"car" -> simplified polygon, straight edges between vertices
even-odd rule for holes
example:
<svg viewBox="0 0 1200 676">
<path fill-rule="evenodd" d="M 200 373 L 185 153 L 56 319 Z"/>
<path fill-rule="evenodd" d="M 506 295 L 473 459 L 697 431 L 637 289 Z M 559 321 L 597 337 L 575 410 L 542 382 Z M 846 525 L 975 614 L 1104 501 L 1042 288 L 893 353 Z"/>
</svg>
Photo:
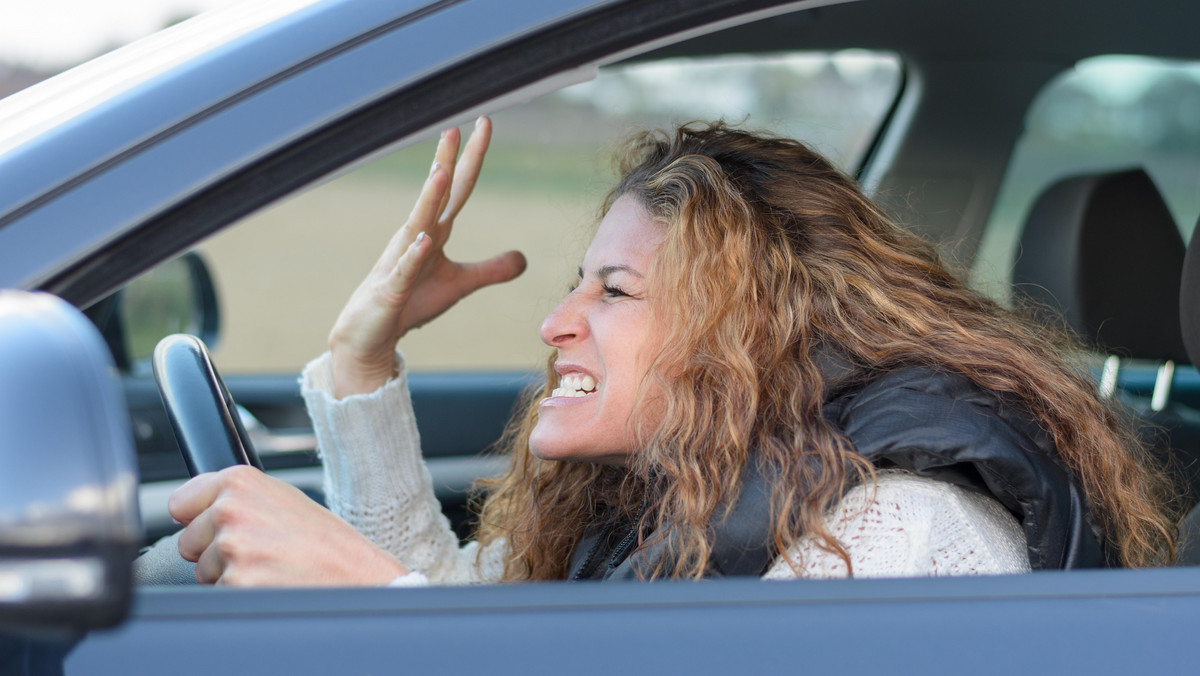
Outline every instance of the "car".
<svg viewBox="0 0 1200 676">
<path fill-rule="evenodd" d="M 704 673 L 774 669 L 953 672 L 1184 670 L 1190 620 L 1200 615 L 1200 573 L 1191 568 L 1071 571 L 979 578 L 626 584 L 533 584 L 421 589 L 233 589 L 131 584 L 129 560 L 137 547 L 171 530 L 164 499 L 187 475 L 149 371 L 149 344 L 180 329 L 215 342 L 259 344 L 259 353 L 213 352 L 267 469 L 320 497 L 320 473 L 291 363 L 269 361 L 293 349 L 315 357 L 337 305 L 383 241 L 356 224 L 371 198 L 336 177 L 399 148 L 414 146 L 362 169 L 392 179 L 418 165 L 405 154 L 443 128 L 494 112 L 502 141 L 507 107 L 529 99 L 552 108 L 526 129 L 515 115 L 508 128 L 537 140 L 558 124 L 571 139 L 628 126 L 629 92 L 601 84 L 606 72 L 641 72 L 625 80 L 711 117 L 712 99 L 736 99 L 750 88 L 784 98 L 792 84 L 830 67 L 865 86 L 850 94 L 814 89 L 800 103 L 867 98 L 873 102 L 835 156 L 868 190 L 984 284 L 1006 295 L 1026 213 L 1062 177 L 1144 164 L 1180 231 L 1189 234 L 1198 214 L 1200 100 L 1192 92 L 1200 50 L 1190 34 L 1200 9 L 1187 3 L 1060 0 L 967 3 L 944 0 L 277 0 L 245 3 L 180 25 L 0 101 L 0 290 L 0 318 L 28 328 L 0 346 L 4 499 L 0 503 L 0 667 L 19 673 L 381 672 L 403 670 L 487 673 L 653 671 Z M 531 232 L 551 271 L 512 291 L 535 302 L 516 310 L 487 296 L 443 319 L 450 333 L 415 336 L 414 353 L 443 342 L 457 348 L 411 379 L 426 454 L 448 510 L 460 516 L 472 479 L 496 471 L 496 460 L 480 454 L 495 440 L 537 361 L 474 363 L 474 352 L 511 352 L 500 333 L 528 331 L 550 282 L 568 282 L 575 225 L 587 219 L 563 193 L 596 188 L 581 179 L 549 196 L 548 228 Z M 1167 375 L 1152 361 L 1124 365 L 1120 388 L 1137 398 L 1164 380 L 1181 407 L 1200 404 L 1200 376 L 1182 362 Z M 498 180 L 496 203 L 531 201 L 517 192 L 522 152 L 495 153 L 482 181 Z M 559 160 L 593 153 L 553 139 L 532 173 L 550 182 L 575 176 Z M 317 225 L 297 226 L 296 212 L 317 212 L 330 187 L 335 208 Z M 505 241 L 482 227 L 455 237 L 486 249 Z M 779 63 L 795 80 L 740 69 L 747 64 Z M 805 132 L 817 134 L 843 116 L 839 103 Z M 750 122 L 790 129 L 786 108 Z M 723 80 L 704 69 L 712 58 L 734 65 Z M 1095 138 L 1071 156 L 1053 143 Z M 384 231 L 403 194 L 379 208 Z M 315 338 L 289 321 L 316 315 Z M 278 261 L 295 262 L 298 272 L 279 283 Z M 1139 226 L 1129 225 L 1127 255 L 1136 256 Z M 616 122 L 601 122 L 599 108 L 619 108 Z M 316 239 L 315 253 L 297 248 L 305 235 Z M 286 300 L 267 295 L 275 285 L 295 294 Z M 1146 328 L 1170 333 L 1170 316 Z"/>
</svg>

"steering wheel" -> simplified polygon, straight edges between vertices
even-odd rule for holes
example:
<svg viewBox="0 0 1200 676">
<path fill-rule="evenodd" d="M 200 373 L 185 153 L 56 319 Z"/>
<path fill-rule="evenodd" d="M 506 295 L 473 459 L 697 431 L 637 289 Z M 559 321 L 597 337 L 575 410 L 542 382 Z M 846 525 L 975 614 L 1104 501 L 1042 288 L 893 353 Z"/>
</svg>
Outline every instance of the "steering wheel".
<svg viewBox="0 0 1200 676">
<path fill-rule="evenodd" d="M 191 476 L 219 470 L 237 464 L 245 464 L 263 468 L 238 414 L 235 404 L 216 368 L 203 341 L 193 335 L 175 334 L 163 338 L 155 348 L 152 361 L 153 371 L 172 427 Z"/>
<path fill-rule="evenodd" d="M 238 463 L 263 468 L 243 425 L 232 397 L 220 376 L 203 341 L 192 335 L 176 334 L 162 339 L 155 348 L 152 361 L 153 371 L 173 430 L 191 476 L 220 470 Z M 145 551 L 134 563 L 133 573 L 136 584 L 195 584 L 194 565 L 178 555 L 177 533 L 161 539 Z"/>
</svg>

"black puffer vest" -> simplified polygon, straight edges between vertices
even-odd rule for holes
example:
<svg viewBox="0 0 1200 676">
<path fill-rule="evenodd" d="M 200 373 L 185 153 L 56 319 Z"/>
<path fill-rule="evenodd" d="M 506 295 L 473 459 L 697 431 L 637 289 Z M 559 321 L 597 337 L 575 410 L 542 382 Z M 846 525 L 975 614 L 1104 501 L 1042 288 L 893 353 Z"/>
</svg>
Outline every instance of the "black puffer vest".
<svg viewBox="0 0 1200 676">
<path fill-rule="evenodd" d="M 1028 413 L 963 376 L 919 367 L 891 371 L 869 380 L 831 363 L 826 366 L 827 382 L 823 416 L 846 435 L 859 453 L 880 468 L 899 468 L 927 477 L 956 484 L 994 497 L 1020 519 L 1027 539 L 1029 560 L 1033 570 L 1102 567 L 1111 563 L 1099 528 L 1083 494 L 1060 461 L 1051 440 Z M 726 518 L 711 522 L 715 550 L 708 563 L 708 576 L 763 575 L 776 556 L 769 538 L 769 484 L 754 461 L 743 470 L 741 494 Z M 638 540 L 635 519 L 592 524 L 572 555 L 570 579 L 641 580 L 661 561 L 673 561 L 670 532 L 664 537 L 653 537 L 634 555 Z"/>
</svg>

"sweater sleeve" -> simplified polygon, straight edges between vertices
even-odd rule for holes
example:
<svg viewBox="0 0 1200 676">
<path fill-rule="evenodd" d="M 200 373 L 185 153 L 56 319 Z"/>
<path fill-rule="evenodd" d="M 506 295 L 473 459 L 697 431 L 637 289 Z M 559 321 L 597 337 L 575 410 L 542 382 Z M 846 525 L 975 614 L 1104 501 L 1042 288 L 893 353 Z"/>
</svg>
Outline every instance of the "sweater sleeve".
<svg viewBox="0 0 1200 676">
<path fill-rule="evenodd" d="M 401 356 L 397 354 L 400 375 L 373 393 L 353 395 L 340 400 L 333 398 L 331 357 L 327 352 L 307 365 L 301 376 L 301 391 L 314 427 L 324 471 L 326 503 L 331 510 L 410 569 L 424 574 L 432 583 L 457 584 L 497 582 L 503 570 L 504 542 L 495 542 L 481 552 L 477 543 L 460 544 L 434 493 L 432 479 L 420 452 L 420 441 Z"/>
<path fill-rule="evenodd" d="M 826 517 L 826 526 L 840 541 L 850 557 L 854 577 L 865 578 L 1017 573 L 1030 571 L 1023 530 L 1017 519 L 995 499 L 955 485 L 899 471 L 880 472 L 875 485 L 853 487 Z M 843 559 L 820 548 L 815 537 L 806 536 L 784 557 L 779 558 L 764 577 L 770 579 L 847 577 L 848 573 Z"/>
</svg>

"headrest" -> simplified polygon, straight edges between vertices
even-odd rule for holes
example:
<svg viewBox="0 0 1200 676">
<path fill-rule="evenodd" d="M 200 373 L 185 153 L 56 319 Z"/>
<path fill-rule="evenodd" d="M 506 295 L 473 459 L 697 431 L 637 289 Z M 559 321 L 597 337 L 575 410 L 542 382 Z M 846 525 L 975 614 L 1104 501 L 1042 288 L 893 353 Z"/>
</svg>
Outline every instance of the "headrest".
<svg viewBox="0 0 1200 676">
<path fill-rule="evenodd" d="M 1178 320 L 1179 291 L 1185 251 L 1183 241 L 1167 206 L 1148 175 L 1141 168 L 1125 171 L 1068 177 L 1052 185 L 1034 203 L 1022 233 L 1013 279 L 1015 293 L 1035 303 L 1059 310 L 1073 330 L 1108 353 L 1131 357 L 1188 363 Z"/>
<path fill-rule="evenodd" d="M 1182 272 L 1182 278 L 1179 295 L 1180 304 L 1179 308 L 1183 340 L 1192 364 L 1200 364 L 1196 358 L 1200 358 L 1200 245 L 1194 231 L 1192 239 L 1188 246 Z M 1196 225 L 1200 229 L 1200 221 Z"/>
</svg>

